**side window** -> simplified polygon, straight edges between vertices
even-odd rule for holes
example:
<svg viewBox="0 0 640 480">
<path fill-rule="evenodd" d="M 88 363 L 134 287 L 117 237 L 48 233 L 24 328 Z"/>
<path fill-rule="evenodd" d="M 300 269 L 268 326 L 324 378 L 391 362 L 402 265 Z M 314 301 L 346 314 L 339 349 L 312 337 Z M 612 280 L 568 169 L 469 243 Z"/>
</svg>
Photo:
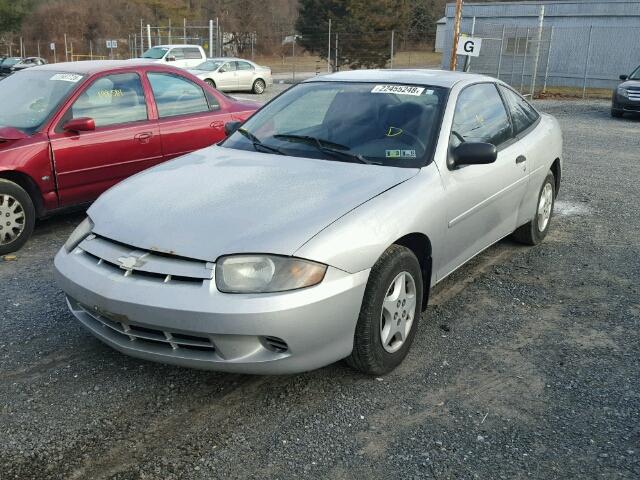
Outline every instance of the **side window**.
<svg viewBox="0 0 640 480">
<path fill-rule="evenodd" d="M 151 85 L 158 111 L 159 117 L 162 118 L 208 111 L 209 107 L 204 92 L 201 87 L 182 77 L 175 75 L 160 73 L 148 73 L 148 78 Z"/>
<path fill-rule="evenodd" d="M 185 55 L 184 50 L 183 48 L 173 48 L 169 53 L 167 56 L 171 56 L 175 57 L 176 60 L 181 60 L 185 59 Z"/>
<path fill-rule="evenodd" d="M 522 97 L 510 89 L 502 86 L 500 88 L 504 96 L 510 112 L 515 134 L 516 135 L 522 132 L 531 126 L 538 119 L 539 115 Z"/>
<path fill-rule="evenodd" d="M 241 62 L 237 62 L 238 68 L 238 70 L 254 70 L 254 67 L 250 64 L 247 62 L 243 62 L 239 61 Z"/>
<path fill-rule="evenodd" d="M 498 146 L 511 138 L 511 126 L 504 105 L 495 85 L 491 83 L 484 83 L 470 86 L 464 89 L 458 98 L 453 121 L 451 140 L 454 145 L 463 142 L 487 142 Z"/>
<path fill-rule="evenodd" d="M 195 48 L 185 48 L 183 49 L 184 53 L 184 58 L 187 59 L 200 59 L 203 57 L 202 56 L 199 49 Z"/>
<path fill-rule="evenodd" d="M 226 62 L 222 67 L 220 71 L 229 72 L 236 71 L 236 62 Z"/>
<path fill-rule="evenodd" d="M 143 89 L 139 75 L 135 73 L 125 73 L 101 77 L 94 81 L 75 101 L 65 115 L 63 123 L 74 118 L 87 117 L 93 118 L 97 127 L 134 122 L 148 119 L 146 102 Z"/>
</svg>

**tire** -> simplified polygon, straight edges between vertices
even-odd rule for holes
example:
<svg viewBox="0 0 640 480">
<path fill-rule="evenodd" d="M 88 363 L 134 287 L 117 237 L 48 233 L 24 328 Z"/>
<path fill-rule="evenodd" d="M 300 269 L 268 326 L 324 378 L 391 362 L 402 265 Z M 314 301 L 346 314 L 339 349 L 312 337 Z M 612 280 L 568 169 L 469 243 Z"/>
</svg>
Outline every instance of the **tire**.
<svg viewBox="0 0 640 480">
<path fill-rule="evenodd" d="M 207 84 L 214 88 L 216 88 L 216 86 L 215 82 L 211 79 L 208 79 L 208 78 L 204 80 Z"/>
<path fill-rule="evenodd" d="M 255 94 L 263 94 L 266 89 L 266 85 L 265 81 L 261 79 L 258 79 L 254 81 L 252 88 L 252 92 Z"/>
<path fill-rule="evenodd" d="M 624 113 L 623 111 L 614 109 L 611 109 L 611 116 L 615 118 L 619 118 L 623 117 Z"/>
<path fill-rule="evenodd" d="M 33 202 L 28 193 L 21 187 L 11 181 L 0 179 L 0 256 L 17 251 L 27 242 L 33 231 L 35 223 L 35 210 Z"/>
<path fill-rule="evenodd" d="M 420 264 L 412 251 L 405 247 L 397 245 L 393 245 L 385 251 L 372 268 L 364 295 L 361 309 L 354 336 L 354 345 L 352 353 L 346 360 L 348 365 L 366 374 L 373 375 L 383 375 L 393 370 L 403 361 L 407 354 L 415 336 L 422 308 L 423 282 Z M 403 283 L 407 296 L 403 297 L 398 289 Z M 407 302 L 401 304 L 394 299 L 398 295 Z M 404 326 L 404 340 L 400 343 L 400 331 Z M 383 346 L 383 338 L 388 339 Z M 413 289 L 410 287 L 413 280 Z"/>
<path fill-rule="evenodd" d="M 555 186 L 555 178 L 552 172 L 548 172 L 540 190 L 537 201 L 535 214 L 532 220 L 526 224 L 518 228 L 513 234 L 513 238 L 521 243 L 529 245 L 536 245 L 542 242 L 546 236 L 549 230 L 555 204 L 556 189 Z M 543 206 L 542 202 L 544 194 L 546 198 Z M 548 215 L 543 212 L 548 212 Z"/>
</svg>

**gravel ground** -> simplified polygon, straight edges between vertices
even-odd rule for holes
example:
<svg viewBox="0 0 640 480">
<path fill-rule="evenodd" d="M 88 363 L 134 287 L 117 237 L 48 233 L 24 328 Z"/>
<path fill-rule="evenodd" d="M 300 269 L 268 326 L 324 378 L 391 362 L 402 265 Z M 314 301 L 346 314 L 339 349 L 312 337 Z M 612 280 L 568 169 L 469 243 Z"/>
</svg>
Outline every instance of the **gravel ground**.
<svg viewBox="0 0 640 480">
<path fill-rule="evenodd" d="M 53 280 L 52 257 L 83 214 L 60 216 L 39 223 L 32 241 L 11 261 L 0 262 L 0 478 L 7 479 L 152 479 L 271 478 L 484 478 L 640 478 L 640 220 L 638 197 L 640 119 L 611 120 L 606 101 L 541 101 L 538 107 L 558 116 L 564 128 L 566 150 L 564 178 L 551 233 L 542 245 L 528 249 L 506 240 L 489 249 L 436 288 L 405 364 L 383 379 L 360 376 L 341 363 L 298 376 L 258 377 L 195 371 L 134 360 L 117 353 L 93 338 L 71 317 Z"/>
</svg>

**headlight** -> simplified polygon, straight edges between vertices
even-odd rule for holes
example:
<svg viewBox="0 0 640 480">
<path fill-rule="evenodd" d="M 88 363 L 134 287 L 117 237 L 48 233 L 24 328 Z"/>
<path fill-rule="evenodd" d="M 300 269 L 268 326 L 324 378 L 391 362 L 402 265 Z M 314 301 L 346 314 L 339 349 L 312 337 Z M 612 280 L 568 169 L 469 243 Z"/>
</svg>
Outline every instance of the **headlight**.
<svg viewBox="0 0 640 480">
<path fill-rule="evenodd" d="M 67 252 L 70 252 L 92 232 L 94 225 L 90 218 L 88 216 L 82 223 L 78 225 L 67 240 L 64 246 Z"/>
<path fill-rule="evenodd" d="M 298 289 L 315 285 L 323 281 L 327 266 L 313 262 L 296 258 L 267 255 L 232 255 L 234 256 L 221 257 L 216 264 L 216 284 L 219 291 L 226 293 L 259 293 L 278 292 Z"/>
<path fill-rule="evenodd" d="M 617 91 L 619 95 L 624 97 L 628 97 L 629 93 L 627 89 L 622 87 L 618 87 Z"/>
</svg>

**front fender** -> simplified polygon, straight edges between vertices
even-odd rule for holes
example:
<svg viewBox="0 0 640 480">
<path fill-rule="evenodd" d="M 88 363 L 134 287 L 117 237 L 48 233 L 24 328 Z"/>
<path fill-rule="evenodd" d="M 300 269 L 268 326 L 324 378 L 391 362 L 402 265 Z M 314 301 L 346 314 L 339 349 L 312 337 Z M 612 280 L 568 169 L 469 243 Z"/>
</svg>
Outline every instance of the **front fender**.
<svg viewBox="0 0 640 480">
<path fill-rule="evenodd" d="M 293 255 L 327 264 L 351 273 L 371 268 L 386 249 L 398 239 L 412 233 L 422 233 L 428 237 L 432 245 L 433 272 L 438 271 L 438 258 L 443 246 L 446 229 L 446 214 L 444 192 L 437 167 L 432 163 L 421 170 L 419 174 L 373 198 L 326 227 L 303 245 Z"/>
</svg>

